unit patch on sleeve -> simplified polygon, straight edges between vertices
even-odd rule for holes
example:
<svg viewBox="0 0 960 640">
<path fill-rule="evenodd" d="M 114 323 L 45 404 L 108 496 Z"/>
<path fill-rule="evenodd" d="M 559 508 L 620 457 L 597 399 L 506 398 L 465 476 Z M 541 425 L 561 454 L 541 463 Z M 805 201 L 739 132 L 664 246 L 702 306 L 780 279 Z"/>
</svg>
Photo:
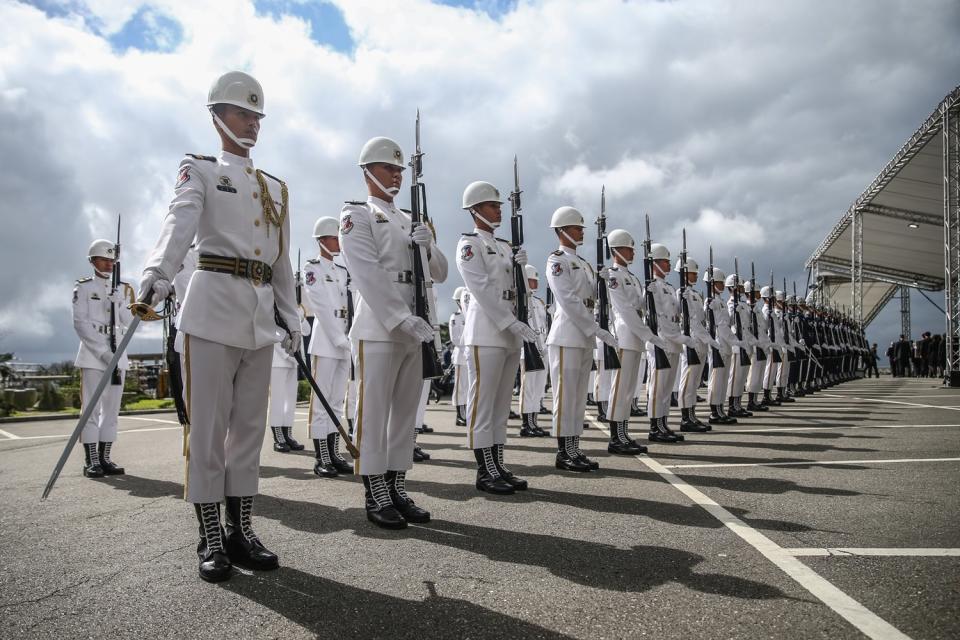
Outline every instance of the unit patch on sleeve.
<svg viewBox="0 0 960 640">
<path fill-rule="evenodd" d="M 314 272 L 311 270 L 305 272 L 305 283 L 309 286 L 313 286 L 316 281 L 316 277 Z"/>
<path fill-rule="evenodd" d="M 179 189 L 181 187 L 190 180 L 189 166 L 183 166 L 180 171 L 175 185 L 175 189 Z"/>
<path fill-rule="evenodd" d="M 468 244 L 463 246 L 461 250 L 460 257 L 462 261 L 467 261 L 471 260 L 474 256 L 472 245 Z"/>
<path fill-rule="evenodd" d="M 350 214 L 342 216 L 341 223 L 341 234 L 345 235 L 349 234 L 352 229 L 353 229 L 354 225 Z"/>
<path fill-rule="evenodd" d="M 551 274 L 554 276 L 559 276 L 563 273 L 562 264 L 558 262 L 551 263 Z"/>
</svg>

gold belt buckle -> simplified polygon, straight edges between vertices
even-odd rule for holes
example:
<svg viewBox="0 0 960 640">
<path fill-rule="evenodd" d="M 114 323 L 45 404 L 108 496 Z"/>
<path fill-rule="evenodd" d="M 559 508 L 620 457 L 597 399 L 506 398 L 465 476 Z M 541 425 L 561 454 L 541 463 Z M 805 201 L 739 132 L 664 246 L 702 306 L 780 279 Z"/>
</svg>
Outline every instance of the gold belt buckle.
<svg viewBox="0 0 960 640">
<path fill-rule="evenodd" d="M 250 279 L 252 281 L 258 286 L 263 284 L 264 278 L 264 263 L 257 261 L 251 261 L 247 263 Z"/>
</svg>

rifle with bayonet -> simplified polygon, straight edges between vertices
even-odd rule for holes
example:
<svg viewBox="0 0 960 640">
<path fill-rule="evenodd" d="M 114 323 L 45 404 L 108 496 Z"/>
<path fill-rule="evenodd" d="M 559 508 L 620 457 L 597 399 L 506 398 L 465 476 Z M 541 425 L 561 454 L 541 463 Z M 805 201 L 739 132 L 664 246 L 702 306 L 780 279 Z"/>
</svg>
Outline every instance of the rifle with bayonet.
<svg viewBox="0 0 960 640">
<path fill-rule="evenodd" d="M 738 258 L 735 256 L 734 283 L 733 293 L 734 311 L 734 320 L 735 334 L 738 341 L 743 341 L 743 331 L 741 319 L 739 312 L 739 290 L 740 284 L 738 262 Z M 748 351 L 741 345 L 739 364 L 741 366 L 749 365 L 751 362 Z"/>
<path fill-rule="evenodd" d="M 712 339 L 717 340 L 716 322 L 712 305 L 712 301 L 715 294 L 715 284 L 713 276 L 714 272 L 713 255 L 712 244 L 709 249 L 708 285 L 707 292 L 707 309 L 706 307 L 708 329 Z M 721 368 L 725 366 L 719 349 L 715 346 L 711 344 L 712 367 Z"/>
<path fill-rule="evenodd" d="M 755 297 L 759 299 L 754 262 L 751 260 L 751 290 L 749 304 L 751 311 L 751 325 L 750 329 L 755 339 L 759 342 L 759 333 L 757 317 L 754 307 L 756 303 Z M 755 357 L 757 362 L 761 362 L 766 360 L 766 354 L 763 348 L 758 344 L 755 348 Z"/>
<path fill-rule="evenodd" d="M 511 215 L 511 243 L 512 251 L 514 258 L 524 243 L 521 197 L 517 157 L 515 156 L 513 165 L 514 183 L 514 190 L 510 193 Z M 525 272 L 525 265 L 520 265 L 514 260 L 513 267 L 515 286 L 517 320 L 529 326 L 529 293 L 527 280 Z M 523 342 L 524 371 L 539 371 L 544 370 L 545 366 L 537 344 L 532 342 Z"/>
<path fill-rule="evenodd" d="M 605 278 L 600 275 L 604 269 L 606 261 L 611 258 L 610 250 L 607 240 L 606 232 L 605 199 L 605 187 L 602 187 L 600 213 L 595 222 L 597 226 L 596 255 L 596 262 L 597 276 L 596 280 L 598 308 L 598 323 L 601 329 L 609 332 L 609 305 L 607 288 Z M 607 370 L 619 369 L 621 365 L 616 350 L 613 346 L 603 343 L 603 368 Z"/>
<path fill-rule="evenodd" d="M 649 215 L 646 215 L 645 221 L 646 225 L 646 236 L 643 243 L 644 261 L 644 285 L 648 327 L 653 335 L 659 335 L 657 313 L 655 299 L 651 289 L 654 278 L 653 272 L 654 266 L 651 251 L 651 239 Z M 660 346 L 654 344 L 655 369 L 660 370 L 671 368 L 670 362 L 665 352 Z"/>
<path fill-rule="evenodd" d="M 769 310 L 768 327 L 768 336 L 772 345 L 771 355 L 773 363 L 782 363 L 782 357 L 780 352 L 776 345 L 776 331 L 775 322 L 776 318 L 775 314 L 776 306 L 776 293 L 774 287 L 774 273 L 771 269 L 770 278 L 770 285 L 771 301 Z"/>
<path fill-rule="evenodd" d="M 114 258 L 111 277 L 111 285 L 110 322 L 108 335 L 109 339 L 109 346 L 111 353 L 116 353 L 117 349 L 117 335 L 116 331 L 117 321 L 117 313 L 116 304 L 114 301 L 121 286 L 120 259 L 120 235 L 121 217 L 118 213 L 117 234 L 117 238 L 114 247 Z M 120 372 L 119 367 L 115 367 L 111 372 L 111 385 L 120 387 L 123 383 Z"/>
<path fill-rule="evenodd" d="M 412 242 L 413 258 L 413 272 L 415 291 L 415 314 L 432 326 L 436 327 L 435 316 L 432 301 L 432 280 L 429 273 L 427 250 Z M 412 171 L 411 186 L 411 214 L 412 230 L 423 224 L 429 225 L 427 210 L 425 185 L 420 181 L 422 177 L 422 153 L 420 139 L 420 114 L 418 109 L 416 118 L 415 135 L 415 150 L 409 163 Z M 434 330 L 434 339 L 422 343 L 422 372 L 424 380 L 440 378 L 443 374 L 443 369 L 438 355 L 440 351 L 439 334 Z"/>
<path fill-rule="evenodd" d="M 686 292 L 688 285 L 686 237 L 685 227 L 682 231 L 682 246 L 680 256 L 679 270 L 680 276 L 680 287 L 679 292 L 680 296 L 681 322 L 683 335 L 689 338 L 691 336 L 690 323 L 690 315 L 688 302 L 686 296 Z M 699 357 L 695 349 L 690 346 L 686 346 L 686 357 L 688 365 L 699 365 L 700 361 Z"/>
<path fill-rule="evenodd" d="M 787 297 L 786 293 L 787 289 L 787 282 L 785 276 L 783 280 L 784 304 L 782 312 L 782 319 L 783 323 L 782 332 L 784 343 L 788 348 L 791 344 L 790 339 L 790 327 L 789 323 Z"/>
<path fill-rule="evenodd" d="M 545 310 L 547 332 L 549 333 L 552 327 L 552 314 L 554 302 L 554 297 L 551 288 L 547 284 Z"/>
</svg>

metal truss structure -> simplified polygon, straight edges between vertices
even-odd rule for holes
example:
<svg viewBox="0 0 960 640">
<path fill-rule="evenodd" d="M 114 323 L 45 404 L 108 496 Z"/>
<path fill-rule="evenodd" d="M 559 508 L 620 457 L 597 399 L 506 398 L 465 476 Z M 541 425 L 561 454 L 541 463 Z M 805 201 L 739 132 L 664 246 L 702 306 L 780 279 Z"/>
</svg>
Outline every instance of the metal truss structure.
<svg viewBox="0 0 960 640">
<path fill-rule="evenodd" d="M 910 288 L 902 285 L 898 287 L 900 303 L 901 327 L 900 333 L 908 339 L 911 337 L 911 319 L 910 296 Z"/>
</svg>

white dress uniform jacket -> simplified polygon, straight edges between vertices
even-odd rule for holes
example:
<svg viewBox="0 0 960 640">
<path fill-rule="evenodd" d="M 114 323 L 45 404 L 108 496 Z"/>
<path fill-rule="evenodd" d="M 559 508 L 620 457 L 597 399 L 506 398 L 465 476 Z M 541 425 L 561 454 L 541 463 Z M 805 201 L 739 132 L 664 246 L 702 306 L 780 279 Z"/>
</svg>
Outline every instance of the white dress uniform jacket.
<svg viewBox="0 0 960 640">
<path fill-rule="evenodd" d="M 254 168 L 252 160 L 222 150 L 218 157 L 189 155 L 182 160 L 174 198 L 162 225 L 159 239 L 146 263 L 145 270 L 153 270 L 169 281 L 176 275 L 193 241 L 197 239 L 196 253 L 259 260 L 273 268 L 272 286 L 227 274 L 197 270 L 191 277 L 179 320 L 179 329 L 185 333 L 220 344 L 245 349 L 256 349 L 281 341 L 274 318 L 275 303 L 290 328 L 299 327 L 294 294 L 294 275 L 283 245 L 290 236 L 290 217 L 285 218 L 281 230 L 264 220 L 258 174 L 262 175 L 277 212 L 281 211 L 282 182 Z"/>
<path fill-rule="evenodd" d="M 350 345 L 347 335 L 347 274 L 346 269 L 330 260 L 320 258 L 308 260 L 304 268 L 304 302 L 314 317 L 309 348 L 310 355 L 341 359 L 350 359 Z"/>
<path fill-rule="evenodd" d="M 607 289 L 614 315 L 614 326 L 619 348 L 644 352 L 647 341 L 655 339 L 645 320 L 645 288 L 639 278 L 625 267 L 619 265 L 610 268 Z M 657 339 L 656 344 L 664 345 L 663 341 Z"/>
<path fill-rule="evenodd" d="M 414 311 L 414 290 L 412 274 L 411 217 L 392 204 L 370 195 L 366 203 L 347 203 L 341 211 L 340 240 L 347 267 L 363 298 L 357 303 L 355 319 L 349 337 L 354 340 L 383 341 L 413 343 L 417 340 L 399 329 L 398 325 Z M 432 279 L 440 283 L 446 279 L 448 267 L 445 257 L 432 242 L 428 268 Z"/>
<path fill-rule="evenodd" d="M 647 289 L 653 293 L 658 320 L 657 324 L 658 336 L 663 342 L 662 347 L 667 354 L 678 354 L 687 340 L 680 331 L 679 324 L 679 317 L 680 309 L 675 288 L 660 277 L 655 277 Z"/>
<path fill-rule="evenodd" d="M 507 241 L 495 237 L 491 232 L 475 230 L 471 233 L 463 234 L 458 244 L 456 262 L 464 282 L 470 292 L 472 302 L 466 311 L 462 342 L 466 346 L 478 346 L 516 348 L 521 347 L 521 340 L 506 329 L 516 320 L 512 249 Z"/>
<path fill-rule="evenodd" d="M 451 359 L 452 364 L 457 365 L 462 365 L 467 363 L 463 352 L 463 345 L 462 340 L 464 324 L 464 315 L 459 309 L 450 316 L 448 324 L 450 337 L 452 346 Z"/>
<path fill-rule="evenodd" d="M 537 334 L 537 340 L 536 342 L 541 354 L 545 353 L 546 344 L 545 343 L 547 331 L 546 318 L 547 312 L 545 302 L 535 295 L 529 295 L 528 316 L 529 325 Z"/>
<path fill-rule="evenodd" d="M 706 320 L 704 302 L 702 295 L 692 287 L 688 286 L 683 290 L 683 294 L 686 298 L 689 315 L 690 335 L 697 343 L 696 349 L 702 355 L 706 352 L 706 347 L 712 344 L 716 345 L 714 340 L 710 336 L 706 326 Z M 677 291 L 678 305 L 681 294 L 680 290 Z"/>
<path fill-rule="evenodd" d="M 593 349 L 598 327 L 593 315 L 595 286 L 595 274 L 592 266 L 569 247 L 564 247 L 551 253 L 546 264 L 548 284 L 554 294 L 555 308 L 551 328 L 546 341 L 547 345 Z"/>
<path fill-rule="evenodd" d="M 92 277 L 78 280 L 73 293 L 73 323 L 76 332 L 81 341 L 75 363 L 80 368 L 103 370 L 107 367 L 100 358 L 109 351 L 110 313 L 111 303 L 116 304 L 115 323 L 116 338 L 118 345 L 132 320 L 132 313 L 126 308 L 136 300 L 132 286 L 123 281 L 116 293 L 111 296 L 111 282 L 109 278 Z M 118 368 L 125 371 L 128 367 L 128 359 L 125 352 L 118 361 Z"/>
</svg>

